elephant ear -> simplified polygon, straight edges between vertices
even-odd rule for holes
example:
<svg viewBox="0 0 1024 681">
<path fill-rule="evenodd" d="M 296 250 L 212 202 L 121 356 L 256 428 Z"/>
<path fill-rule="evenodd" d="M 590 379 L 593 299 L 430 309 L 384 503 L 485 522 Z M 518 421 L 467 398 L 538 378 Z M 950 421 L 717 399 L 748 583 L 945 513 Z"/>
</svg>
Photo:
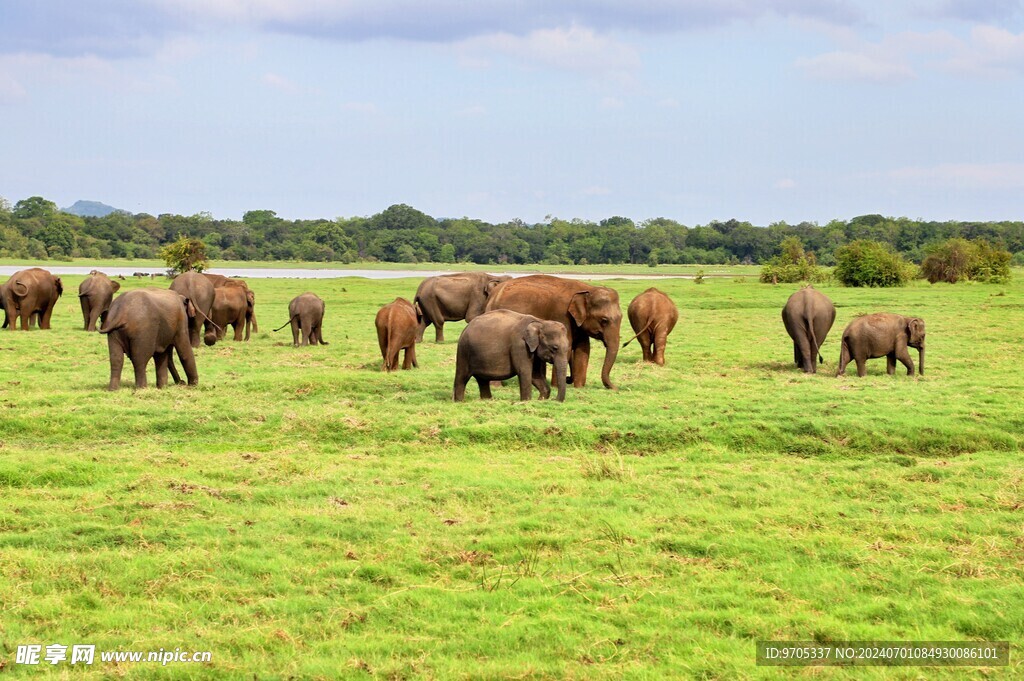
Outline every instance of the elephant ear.
<svg viewBox="0 0 1024 681">
<path fill-rule="evenodd" d="M 541 322 L 537 321 L 538 322 L 531 322 L 526 328 L 523 335 L 524 340 L 528 349 L 531 354 L 535 353 L 540 343 L 540 333 L 542 326 Z"/>
<path fill-rule="evenodd" d="M 115 293 L 119 291 L 120 287 L 120 283 L 116 281 L 112 281 L 111 283 L 112 289 L 112 293 Z"/>
<path fill-rule="evenodd" d="M 62 283 L 61 278 L 55 276 L 54 281 L 58 297 L 62 296 L 63 292 L 63 287 Z"/>
<path fill-rule="evenodd" d="M 587 313 L 589 292 L 584 291 L 574 294 L 571 299 L 568 308 L 568 312 L 578 326 L 582 326 L 587 318 Z"/>
<path fill-rule="evenodd" d="M 255 298 L 254 294 L 251 290 L 247 290 L 246 293 L 246 297 L 247 301 L 250 306 L 253 306 L 255 302 Z"/>
<path fill-rule="evenodd" d="M 498 280 L 494 279 L 489 279 L 485 284 L 483 293 L 485 297 L 489 297 L 494 288 L 502 282 Z"/>
</svg>

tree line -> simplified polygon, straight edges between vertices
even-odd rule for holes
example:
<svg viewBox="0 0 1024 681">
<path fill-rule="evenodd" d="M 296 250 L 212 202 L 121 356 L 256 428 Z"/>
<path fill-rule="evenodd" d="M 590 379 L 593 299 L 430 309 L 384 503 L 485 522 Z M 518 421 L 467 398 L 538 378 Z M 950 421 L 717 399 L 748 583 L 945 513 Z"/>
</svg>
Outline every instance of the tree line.
<svg viewBox="0 0 1024 681">
<path fill-rule="evenodd" d="M 638 222 L 617 215 L 597 222 L 550 217 L 534 225 L 518 220 L 494 224 L 471 218 L 435 218 L 405 204 L 392 205 L 374 216 L 307 220 L 285 220 L 271 210 L 248 210 L 240 220 L 220 220 L 207 213 L 191 215 L 131 213 L 118 211 L 103 217 L 83 217 L 63 212 L 52 202 L 37 196 L 10 203 L 0 198 L 0 257 L 41 260 L 73 258 L 157 258 L 161 248 L 184 236 L 202 239 L 208 258 L 225 261 L 288 260 L 348 263 L 366 261 L 500 264 L 764 264 L 780 254 L 785 239 L 795 237 L 820 265 L 834 265 L 836 249 L 859 240 L 882 242 L 909 260 L 920 263 L 936 245 L 953 238 L 986 241 L 1013 254 L 1015 265 L 1024 265 L 1024 222 L 924 221 L 870 214 L 820 225 L 809 221 L 791 225 L 781 221 L 763 227 L 732 219 L 691 226 L 661 217 Z"/>
</svg>

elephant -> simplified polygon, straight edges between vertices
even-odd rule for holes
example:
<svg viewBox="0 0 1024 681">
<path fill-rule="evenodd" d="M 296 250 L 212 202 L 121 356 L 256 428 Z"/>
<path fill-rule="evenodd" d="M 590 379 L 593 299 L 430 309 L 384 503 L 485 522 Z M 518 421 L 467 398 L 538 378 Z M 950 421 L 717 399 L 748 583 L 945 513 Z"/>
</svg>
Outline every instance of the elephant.
<svg viewBox="0 0 1024 681">
<path fill-rule="evenodd" d="M 888 313 L 877 313 L 862 316 L 855 319 L 848 324 L 842 335 L 840 363 L 837 375 L 843 375 L 852 358 L 856 363 L 858 376 L 866 376 L 866 360 L 885 356 L 887 360 L 887 372 L 890 376 L 895 373 L 895 366 L 898 359 L 907 369 L 907 375 L 913 375 L 914 371 L 913 361 L 908 351 L 908 346 L 918 349 L 919 357 L 918 374 L 924 376 L 925 341 L 925 322 L 920 318 Z"/>
<path fill-rule="evenodd" d="M 203 275 L 213 284 L 215 289 L 225 286 L 241 286 L 246 292 L 247 302 L 247 308 L 245 330 L 245 340 L 249 340 L 250 334 L 250 327 L 252 332 L 258 333 L 258 324 L 254 313 L 255 295 L 244 280 L 235 278 L 230 278 L 223 275 L 204 272 Z"/>
<path fill-rule="evenodd" d="M 526 401 L 531 398 L 532 386 L 537 386 L 541 399 L 549 398 L 551 390 L 545 377 L 545 364 L 553 364 L 553 384 L 557 391 L 556 400 L 564 402 L 566 390 L 566 377 L 570 344 L 568 332 L 563 324 L 508 310 L 501 309 L 487 312 L 468 323 L 458 339 L 453 399 L 458 402 L 464 400 L 467 383 L 471 377 L 477 379 L 481 399 L 491 399 L 490 381 L 498 381 L 518 376 L 521 400 Z"/>
<path fill-rule="evenodd" d="M 211 315 L 214 302 L 214 285 L 201 274 L 193 271 L 187 271 L 178 275 L 171 283 L 169 288 L 185 297 L 192 303 L 197 313 L 189 318 L 189 333 L 190 343 L 193 348 L 198 348 L 200 344 L 200 328 L 205 327 L 205 339 L 208 345 L 212 345 L 216 340 L 217 334 L 211 335 Z"/>
<path fill-rule="evenodd" d="M 635 297 L 628 306 L 627 313 L 630 324 L 641 346 L 644 361 L 663 366 L 665 362 L 664 354 L 667 338 L 678 321 L 678 310 L 668 295 L 657 289 L 652 287 Z M 621 346 L 625 347 L 633 340 L 632 338 Z"/>
<path fill-rule="evenodd" d="M 233 341 L 243 341 L 242 331 L 244 326 L 246 332 L 244 340 L 249 341 L 249 301 L 251 292 L 244 285 L 228 284 L 214 289 L 214 301 L 210 315 L 212 325 L 208 325 L 204 337 L 204 342 L 208 345 L 212 345 L 218 340 L 224 338 L 229 324 L 234 328 Z M 217 328 L 210 328 L 213 324 Z"/>
<path fill-rule="evenodd" d="M 17 329 L 17 323 L 20 317 L 22 330 L 29 330 L 37 321 L 41 330 L 51 329 L 50 322 L 54 307 L 63 292 L 62 280 L 46 270 L 39 268 L 31 268 L 15 272 L 4 285 L 2 297 L 8 325 L 12 331 Z"/>
<path fill-rule="evenodd" d="M 490 292 L 485 310 L 507 309 L 536 316 L 541 319 L 560 322 L 565 326 L 572 344 L 570 361 L 572 385 L 577 388 L 585 386 L 589 359 L 591 338 L 602 340 L 606 349 L 601 376 L 603 385 L 609 389 L 614 389 L 610 376 L 619 348 L 622 315 L 618 293 L 613 289 L 549 275 L 529 275 L 499 284 Z"/>
<path fill-rule="evenodd" d="M 382 370 L 390 372 L 398 369 L 398 357 L 401 350 L 405 351 L 402 369 L 408 370 L 413 367 L 418 367 L 415 350 L 419 319 L 414 306 L 408 300 L 399 297 L 379 310 L 375 319 L 375 324 L 379 345 L 383 360 Z"/>
<path fill-rule="evenodd" d="M 816 373 L 818 362 L 823 362 L 820 352 L 820 347 L 824 342 L 834 322 L 836 314 L 835 306 L 828 297 L 809 285 L 791 294 L 782 311 L 782 318 L 786 329 L 793 342 L 795 365 L 806 373 Z"/>
<path fill-rule="evenodd" d="M 299 346 L 300 329 L 302 335 L 301 346 L 322 344 L 320 345 L 328 345 L 322 334 L 322 325 L 325 312 L 325 302 L 314 293 L 308 292 L 295 297 L 289 305 L 290 320 L 274 331 L 279 331 L 290 324 L 292 332 L 294 346 Z"/>
<path fill-rule="evenodd" d="M 80 283 L 79 290 L 79 298 L 83 316 L 84 330 L 89 331 L 97 331 L 97 320 L 105 321 L 106 313 L 110 306 L 114 295 L 120 288 L 120 283 L 112 280 L 105 274 L 94 269 L 87 278 Z"/>
<path fill-rule="evenodd" d="M 177 383 L 181 381 L 174 367 L 172 352 L 176 350 L 186 374 L 188 386 L 198 385 L 198 373 L 193 348 L 190 341 L 190 323 L 197 311 L 190 300 L 169 289 L 145 288 L 125 292 L 112 302 L 99 333 L 107 335 L 110 364 L 110 379 L 108 390 L 118 390 L 126 352 L 134 368 L 136 389 L 147 387 L 146 367 L 150 359 L 155 361 L 157 388 L 166 387 L 169 369 Z"/>
<path fill-rule="evenodd" d="M 431 277 L 423 280 L 417 290 L 413 302 L 419 318 L 417 341 L 422 342 L 425 328 L 433 323 L 435 330 L 435 343 L 444 343 L 443 325 L 447 321 L 471 320 L 484 312 L 488 296 L 495 286 L 512 278 L 508 276 L 496 276 L 481 272 L 465 272 Z"/>
</svg>

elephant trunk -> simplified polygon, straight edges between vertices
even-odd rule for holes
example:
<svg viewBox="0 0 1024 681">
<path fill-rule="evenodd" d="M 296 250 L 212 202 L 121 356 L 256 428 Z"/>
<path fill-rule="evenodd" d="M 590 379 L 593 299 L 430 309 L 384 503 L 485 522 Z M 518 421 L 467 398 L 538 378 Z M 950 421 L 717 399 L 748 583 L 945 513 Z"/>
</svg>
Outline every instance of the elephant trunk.
<svg viewBox="0 0 1024 681">
<path fill-rule="evenodd" d="M 615 388 L 610 379 L 610 373 L 617 357 L 620 345 L 619 328 L 609 329 L 605 332 L 603 340 L 606 347 L 606 351 L 601 374 L 603 385 L 610 390 Z"/>
<path fill-rule="evenodd" d="M 925 346 L 923 342 L 918 349 L 919 351 L 919 364 L 918 369 L 919 375 L 924 375 L 925 359 Z"/>
<path fill-rule="evenodd" d="M 557 391 L 557 401 L 563 402 L 566 395 L 567 369 L 568 359 L 564 356 L 559 356 L 554 363 L 554 380 Z"/>
</svg>

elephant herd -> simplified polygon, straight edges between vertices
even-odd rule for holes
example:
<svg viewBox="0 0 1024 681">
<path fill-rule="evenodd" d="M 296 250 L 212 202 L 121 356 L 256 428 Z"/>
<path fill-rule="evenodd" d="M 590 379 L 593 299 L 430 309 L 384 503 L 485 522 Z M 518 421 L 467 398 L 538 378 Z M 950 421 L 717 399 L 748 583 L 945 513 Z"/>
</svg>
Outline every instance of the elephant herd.
<svg viewBox="0 0 1024 681">
<path fill-rule="evenodd" d="M 461 402 L 469 379 L 476 378 L 481 398 L 491 397 L 491 382 L 518 377 L 521 400 L 529 400 L 534 386 L 543 400 L 555 389 L 557 401 L 564 400 L 568 383 L 578 388 L 586 384 L 592 339 L 606 347 L 600 375 L 603 386 L 612 389 L 611 372 L 619 351 L 622 313 L 616 290 L 550 275 L 531 275 L 515 278 L 472 272 L 429 277 L 420 284 L 412 301 L 399 297 L 379 310 L 374 321 L 385 372 L 399 369 L 399 353 L 405 353 L 401 369 L 418 367 L 415 350 L 428 326 L 435 326 L 435 342 L 443 342 L 445 321 L 467 321 L 457 344 L 453 399 Z M 126 353 L 134 367 L 136 388 L 145 387 L 149 359 L 155 362 L 157 387 L 165 387 L 169 375 L 181 383 L 172 355 L 176 351 L 190 386 L 199 383 L 194 348 L 223 339 L 231 325 L 235 341 L 249 340 L 250 330 L 258 332 L 254 293 L 243 280 L 190 271 L 176 276 L 169 289 L 139 288 L 114 297 L 121 285 L 95 269 L 78 287 L 84 329 L 107 335 L 111 371 L 108 389 L 118 389 Z M 879 312 L 853 319 L 843 332 L 838 375 L 843 374 L 850 361 L 856 362 L 859 377 L 865 375 L 867 359 L 886 357 L 888 374 L 894 373 L 897 360 L 913 375 L 914 365 L 907 348 L 919 350 L 918 373 L 924 374 L 925 323 L 920 318 Z M 823 294 L 809 285 L 791 295 L 782 311 L 783 324 L 793 341 L 795 365 L 807 373 L 816 373 L 821 347 L 836 318 L 835 305 Z M 61 279 L 42 269 L 33 267 L 16 273 L 0 286 L 0 301 L 5 313 L 4 327 L 49 329 L 52 312 L 63 291 Z M 622 347 L 637 339 L 645 361 L 664 365 L 667 338 L 678 321 L 678 311 L 669 296 L 652 287 L 630 302 L 626 312 L 634 334 Z M 326 303 L 313 293 L 303 293 L 289 303 L 289 321 L 294 345 L 327 345 L 322 330 Z M 546 377 L 546 366 L 552 365 L 550 385 Z"/>
</svg>

